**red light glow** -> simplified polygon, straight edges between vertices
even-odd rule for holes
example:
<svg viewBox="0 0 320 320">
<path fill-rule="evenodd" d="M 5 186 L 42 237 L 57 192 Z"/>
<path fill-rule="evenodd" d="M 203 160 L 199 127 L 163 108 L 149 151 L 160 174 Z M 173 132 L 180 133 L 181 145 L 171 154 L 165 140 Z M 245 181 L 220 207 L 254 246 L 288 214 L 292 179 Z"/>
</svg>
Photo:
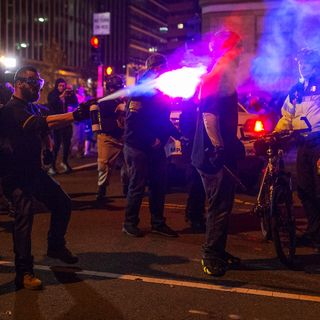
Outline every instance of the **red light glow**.
<svg viewBox="0 0 320 320">
<path fill-rule="evenodd" d="M 90 45 L 95 48 L 97 49 L 99 46 L 99 41 L 98 37 L 94 36 L 92 37 L 91 37 L 90 41 Z"/>
<path fill-rule="evenodd" d="M 256 132 L 260 132 L 265 130 L 264 127 L 263 122 L 259 120 L 258 119 L 255 123 L 254 127 L 254 131 Z"/>
</svg>

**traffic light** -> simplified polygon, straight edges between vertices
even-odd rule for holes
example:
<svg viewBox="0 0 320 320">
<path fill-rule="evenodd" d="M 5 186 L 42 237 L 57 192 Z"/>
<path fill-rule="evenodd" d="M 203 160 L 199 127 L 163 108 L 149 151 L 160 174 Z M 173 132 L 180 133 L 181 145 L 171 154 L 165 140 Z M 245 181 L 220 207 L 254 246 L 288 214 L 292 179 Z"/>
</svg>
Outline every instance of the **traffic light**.
<svg viewBox="0 0 320 320">
<path fill-rule="evenodd" d="M 91 53 L 91 57 L 90 57 L 92 62 L 96 65 L 100 65 L 101 63 L 101 46 L 100 39 L 96 36 L 92 36 L 90 40 Z"/>
<path fill-rule="evenodd" d="M 93 36 L 92 38 L 91 36 L 90 42 L 91 46 L 96 49 L 99 48 L 99 43 L 100 45 L 99 41 L 99 38 L 97 36 Z"/>
<path fill-rule="evenodd" d="M 105 75 L 108 76 L 112 75 L 113 72 L 113 68 L 111 66 L 107 66 L 106 68 L 105 66 Z"/>
</svg>

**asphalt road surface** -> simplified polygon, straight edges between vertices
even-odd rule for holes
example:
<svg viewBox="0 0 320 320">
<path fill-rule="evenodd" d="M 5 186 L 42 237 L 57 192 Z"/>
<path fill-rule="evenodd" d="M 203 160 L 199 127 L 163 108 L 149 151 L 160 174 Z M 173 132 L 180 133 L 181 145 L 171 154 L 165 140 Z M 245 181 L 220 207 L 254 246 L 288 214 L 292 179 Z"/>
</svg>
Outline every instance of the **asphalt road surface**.
<svg viewBox="0 0 320 320">
<path fill-rule="evenodd" d="M 107 201 L 100 203 L 95 202 L 96 180 L 96 168 L 85 168 L 68 175 L 57 175 L 57 179 L 72 198 L 74 208 L 67 236 L 68 246 L 79 258 L 79 264 L 69 266 L 46 257 L 46 237 L 50 216 L 40 205 L 34 218 L 33 235 L 33 248 L 36 275 L 43 280 L 45 288 L 41 291 L 15 290 L 11 233 L 12 219 L 3 211 L 0 216 L 0 320 L 17 319 L 62 319 L 108 319 L 112 320 L 123 319 L 215 319 L 219 320 L 230 319 L 257 320 L 276 319 L 320 319 L 320 256 L 315 254 L 311 248 L 298 248 L 296 270 L 287 270 L 276 260 L 272 243 L 262 241 L 258 220 L 249 213 L 255 197 L 237 194 L 234 210 L 231 217 L 228 251 L 243 258 L 243 266 L 238 270 L 230 270 L 223 278 L 213 278 L 204 274 L 200 266 L 201 248 L 204 238 L 204 234 L 193 234 L 184 221 L 184 210 L 186 194 L 177 189 L 167 196 L 165 212 L 168 224 L 179 232 L 179 237 L 173 239 L 151 234 L 147 197 L 143 201 L 140 226 L 145 233 L 143 238 L 136 239 L 123 234 L 121 230 L 126 200 L 121 193 L 119 181 L 119 172 L 115 170 Z M 299 232 L 305 227 L 305 221 L 298 201 L 296 207 Z M 74 166 L 89 162 L 80 160 Z"/>
</svg>

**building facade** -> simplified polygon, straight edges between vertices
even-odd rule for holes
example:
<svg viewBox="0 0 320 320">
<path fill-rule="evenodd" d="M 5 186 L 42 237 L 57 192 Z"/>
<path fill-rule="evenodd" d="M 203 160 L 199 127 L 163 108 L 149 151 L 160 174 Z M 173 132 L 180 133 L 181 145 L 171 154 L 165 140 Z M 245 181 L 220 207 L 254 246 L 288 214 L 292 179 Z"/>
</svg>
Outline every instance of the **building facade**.
<svg viewBox="0 0 320 320">
<path fill-rule="evenodd" d="M 191 46 L 200 39 L 201 35 L 201 12 L 198 0 L 174 0 L 170 1 L 168 0 L 168 6 L 169 12 L 168 21 L 167 42 L 167 46 L 166 53 L 169 54 L 173 53 L 174 51 L 183 47 L 187 50 Z"/>
<path fill-rule="evenodd" d="M 61 67 L 71 71 L 76 71 L 80 68 L 85 67 L 90 53 L 90 46 L 89 41 L 92 31 L 92 25 L 93 13 L 97 11 L 97 1 L 69 0 L 57 0 L 53 1 L 45 0 L 1 0 L 0 5 L 0 15 L 1 19 L 0 34 L 1 55 L 14 55 L 22 63 L 32 63 L 36 65 L 45 65 L 52 62 L 48 60 L 56 58 L 61 65 Z M 60 51 L 62 57 L 54 57 L 54 53 L 50 52 L 53 45 L 56 49 L 56 55 Z"/>
</svg>

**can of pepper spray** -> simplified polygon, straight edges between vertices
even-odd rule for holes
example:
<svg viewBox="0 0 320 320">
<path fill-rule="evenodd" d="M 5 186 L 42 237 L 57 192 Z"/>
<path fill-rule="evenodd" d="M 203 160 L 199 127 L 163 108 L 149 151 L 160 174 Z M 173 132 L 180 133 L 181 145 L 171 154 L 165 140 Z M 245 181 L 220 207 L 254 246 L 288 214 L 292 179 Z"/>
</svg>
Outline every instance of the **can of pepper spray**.
<svg viewBox="0 0 320 320">
<path fill-rule="evenodd" d="M 92 127 L 92 131 L 97 133 L 101 132 L 102 128 L 101 123 L 100 109 L 98 105 L 96 104 L 94 104 L 90 106 L 90 116 Z"/>
</svg>

